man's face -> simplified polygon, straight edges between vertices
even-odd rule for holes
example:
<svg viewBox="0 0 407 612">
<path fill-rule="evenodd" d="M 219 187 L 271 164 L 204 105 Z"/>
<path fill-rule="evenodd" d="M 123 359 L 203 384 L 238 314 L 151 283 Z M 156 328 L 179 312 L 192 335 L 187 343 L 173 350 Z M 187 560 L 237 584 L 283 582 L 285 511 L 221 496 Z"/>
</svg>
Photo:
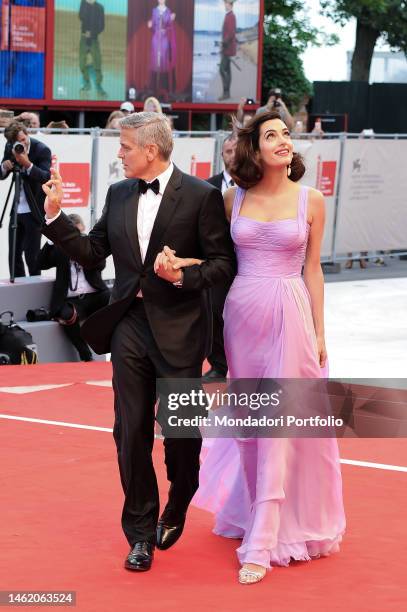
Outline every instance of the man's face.
<svg viewBox="0 0 407 612">
<path fill-rule="evenodd" d="M 233 9 L 233 3 L 226 1 L 224 2 L 225 10 L 228 11 L 229 11 Z"/>
<path fill-rule="evenodd" d="M 122 160 L 123 168 L 126 178 L 144 178 L 148 175 L 149 163 L 155 158 L 151 156 L 151 145 L 140 147 L 137 141 L 137 129 L 131 128 L 122 128 L 120 132 L 120 148 L 117 156 Z"/>
<path fill-rule="evenodd" d="M 25 133 L 22 131 L 20 131 L 17 136 L 16 142 L 19 142 L 23 144 L 25 148 L 25 151 L 27 151 L 29 146 L 30 138 L 29 140 L 29 135 Z"/>
<path fill-rule="evenodd" d="M 30 113 L 30 118 L 29 116 L 30 122 L 30 127 L 36 129 L 40 128 L 40 123 L 38 115 L 35 113 Z"/>
<path fill-rule="evenodd" d="M 228 172 L 232 166 L 234 159 L 236 147 L 236 140 L 227 140 L 223 146 L 222 153 L 222 157 L 224 162 L 225 168 Z"/>
</svg>

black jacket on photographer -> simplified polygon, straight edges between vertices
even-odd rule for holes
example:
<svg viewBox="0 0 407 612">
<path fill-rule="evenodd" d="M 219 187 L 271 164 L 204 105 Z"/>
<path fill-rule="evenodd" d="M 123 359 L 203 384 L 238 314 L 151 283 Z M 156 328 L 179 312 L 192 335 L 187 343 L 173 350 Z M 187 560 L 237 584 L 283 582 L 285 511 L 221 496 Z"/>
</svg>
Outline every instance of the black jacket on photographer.
<svg viewBox="0 0 407 612">
<path fill-rule="evenodd" d="M 86 318 L 101 308 L 107 306 L 110 296 L 110 292 L 102 278 L 101 273 L 105 266 L 105 259 L 91 269 L 82 268 L 72 261 L 60 248 L 53 244 L 46 243 L 40 251 L 38 261 L 40 268 L 44 270 L 56 267 L 56 278 L 53 288 L 50 305 L 50 316 L 57 319 L 63 326 L 64 332 L 78 351 L 80 358 L 85 361 L 91 360 L 91 353 L 86 343 L 80 335 L 80 321 Z M 68 296 L 69 289 L 73 290 L 78 283 L 78 274 L 83 274 L 87 282 L 94 291 L 74 296 Z M 73 268 L 76 268 L 76 283 L 75 280 L 75 272 L 71 273 Z"/>
<path fill-rule="evenodd" d="M 20 168 L 21 186 L 21 193 L 17 211 L 17 222 L 15 260 L 15 277 L 25 276 L 25 270 L 23 258 L 23 253 L 30 275 L 37 275 L 41 273 L 37 262 L 41 241 L 41 224 L 43 220 L 45 195 L 41 185 L 50 179 L 51 157 L 51 151 L 45 144 L 33 138 L 29 138 L 28 145 L 26 152 L 32 165 L 28 169 L 20 167 L 16 162 L 13 151 L 13 142 L 7 142 L 0 168 L 0 180 L 6 179 L 12 171 L 4 167 L 4 162 L 9 161 Z M 12 229 L 10 223 L 9 232 L 9 265 L 11 271 L 12 243 Z M 18 133 L 22 132 L 27 135 L 26 127 L 22 125 Z M 6 137 L 7 127 L 5 131 Z"/>
<path fill-rule="evenodd" d="M 52 317 L 58 316 L 63 305 L 67 297 L 69 288 L 72 283 L 71 274 L 71 260 L 61 249 L 52 244 L 46 243 L 42 248 L 39 255 L 38 262 L 41 270 L 50 269 L 56 266 L 56 279 L 53 288 L 50 306 L 50 313 Z M 92 269 L 83 269 L 84 276 L 91 287 L 98 292 L 103 291 L 109 291 L 107 286 L 102 278 L 101 273 L 105 266 L 105 260 Z"/>
<path fill-rule="evenodd" d="M 21 172 L 22 184 L 31 213 L 33 214 L 39 225 L 42 225 L 44 216 L 44 210 L 45 194 L 42 188 L 42 184 L 50 180 L 51 156 L 51 152 L 48 146 L 41 142 L 30 137 L 30 143 L 28 152 L 28 156 L 33 165 L 27 173 L 23 168 Z M 15 162 L 12 150 L 13 144 L 7 143 L 5 147 L 4 154 L 1 164 L 8 160 Z M 40 212 L 39 219 L 33 202 L 33 198 Z M 1 179 L 5 179 L 11 172 L 2 173 Z"/>
</svg>

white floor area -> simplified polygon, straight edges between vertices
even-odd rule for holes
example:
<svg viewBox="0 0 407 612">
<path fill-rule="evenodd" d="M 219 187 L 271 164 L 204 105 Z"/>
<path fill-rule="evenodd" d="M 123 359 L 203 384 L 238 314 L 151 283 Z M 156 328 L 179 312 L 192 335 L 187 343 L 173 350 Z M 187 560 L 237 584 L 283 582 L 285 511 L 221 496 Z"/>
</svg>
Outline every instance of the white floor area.
<svg viewBox="0 0 407 612">
<path fill-rule="evenodd" d="M 403 378 L 407 376 L 407 278 L 389 278 L 385 279 L 339 282 L 330 282 L 325 284 L 325 317 L 326 339 L 330 368 L 330 377 L 375 378 Z"/>
</svg>

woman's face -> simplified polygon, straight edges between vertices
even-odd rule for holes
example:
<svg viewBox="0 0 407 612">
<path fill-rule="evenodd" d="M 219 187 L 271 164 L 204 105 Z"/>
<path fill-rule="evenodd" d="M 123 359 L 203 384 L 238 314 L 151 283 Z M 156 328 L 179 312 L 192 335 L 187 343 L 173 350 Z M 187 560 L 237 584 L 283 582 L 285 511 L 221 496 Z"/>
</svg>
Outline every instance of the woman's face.
<svg viewBox="0 0 407 612">
<path fill-rule="evenodd" d="M 260 127 L 259 144 L 259 148 L 262 161 L 267 166 L 278 167 L 287 166 L 291 163 L 293 156 L 293 144 L 291 140 L 290 132 L 284 122 L 280 119 L 273 119 L 263 123 Z"/>
<path fill-rule="evenodd" d="M 166 4 L 166 0 L 158 0 L 158 4 L 161 6 L 165 5 Z"/>
</svg>

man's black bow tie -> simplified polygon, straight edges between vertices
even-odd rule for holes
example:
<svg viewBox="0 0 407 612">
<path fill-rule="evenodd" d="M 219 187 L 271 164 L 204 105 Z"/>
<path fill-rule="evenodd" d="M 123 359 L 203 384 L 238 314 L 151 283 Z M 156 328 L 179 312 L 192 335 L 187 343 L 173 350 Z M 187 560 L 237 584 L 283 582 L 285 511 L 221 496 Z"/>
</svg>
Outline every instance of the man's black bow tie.
<svg viewBox="0 0 407 612">
<path fill-rule="evenodd" d="M 148 183 L 142 179 L 139 179 L 138 188 L 140 194 L 144 194 L 146 193 L 148 189 L 151 189 L 157 196 L 160 190 L 160 184 L 158 179 L 155 179 L 152 183 Z"/>
</svg>

